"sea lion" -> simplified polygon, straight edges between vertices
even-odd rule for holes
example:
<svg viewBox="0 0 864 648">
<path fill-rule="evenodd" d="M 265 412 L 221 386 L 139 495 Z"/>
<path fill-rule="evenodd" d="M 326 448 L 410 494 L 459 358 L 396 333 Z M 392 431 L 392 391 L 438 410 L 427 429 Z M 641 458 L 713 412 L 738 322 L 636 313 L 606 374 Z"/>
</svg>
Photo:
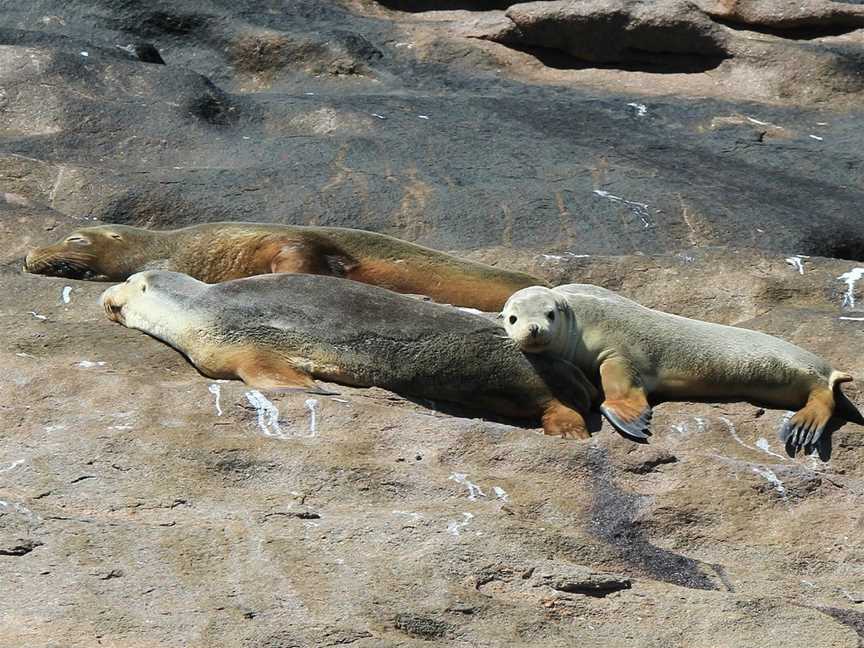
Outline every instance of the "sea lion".
<svg viewBox="0 0 864 648">
<path fill-rule="evenodd" d="M 252 387 L 263 389 L 296 388 L 314 392 L 321 390 L 314 379 L 361 387 L 377 386 L 411 397 L 462 405 L 471 410 L 505 417 L 541 420 L 546 434 L 585 439 L 589 437 L 580 409 L 589 406 L 597 390 L 577 372 L 556 369 L 557 361 L 525 358 L 494 320 L 446 306 L 417 300 L 378 287 L 321 276 L 297 274 L 271 274 L 209 285 L 181 273 L 148 270 L 104 291 L 101 302 L 110 319 L 152 335 L 182 352 L 202 374 L 215 378 L 239 378 Z M 559 393 L 567 394 L 566 403 L 555 396 Z"/>
<path fill-rule="evenodd" d="M 690 319 L 650 309 L 603 288 L 585 284 L 570 284 L 551 289 L 539 286 L 520 290 L 509 298 L 501 314 L 506 332 L 524 352 L 556 356 L 579 367 L 589 380 L 599 381 L 605 399 L 599 410 L 621 434 L 638 441 L 647 440 L 652 412 L 649 401 L 680 400 L 744 400 L 765 406 L 799 410 L 783 422 L 779 435 L 791 457 L 801 449 L 815 447 L 832 415 L 864 425 L 864 418 L 837 386 L 853 379 L 849 374 L 834 370 L 826 361 L 803 349 L 765 333 Z"/>
<path fill-rule="evenodd" d="M 58 243 L 33 250 L 27 255 L 24 269 L 29 272 L 78 279 L 122 280 L 139 271 L 158 269 L 182 272 L 207 283 L 215 283 L 267 273 L 302 273 L 337 276 L 384 287 L 400 292 L 426 295 L 437 301 L 496 313 L 513 291 L 543 282 L 529 275 L 459 259 L 453 256 L 379 233 L 345 228 L 221 222 L 191 226 L 176 230 L 155 231 L 120 225 L 107 225 L 77 229 Z"/>
</svg>

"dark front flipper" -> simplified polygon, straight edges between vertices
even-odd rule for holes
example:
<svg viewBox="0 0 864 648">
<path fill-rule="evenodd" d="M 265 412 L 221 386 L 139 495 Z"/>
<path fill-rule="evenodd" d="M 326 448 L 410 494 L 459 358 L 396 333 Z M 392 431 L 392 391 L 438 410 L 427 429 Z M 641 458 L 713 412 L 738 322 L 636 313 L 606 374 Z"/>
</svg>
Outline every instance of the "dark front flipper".
<svg viewBox="0 0 864 648">
<path fill-rule="evenodd" d="M 651 435 L 650 424 L 653 413 L 638 375 L 624 358 L 610 358 L 602 363 L 600 369 L 601 383 L 605 398 L 600 408 L 601 412 L 618 432 L 626 438 L 641 443 L 647 443 L 647 439 Z"/>
<path fill-rule="evenodd" d="M 653 412 L 650 406 L 638 412 L 632 403 L 607 402 L 600 406 L 600 411 L 616 430 L 624 437 L 639 443 L 646 443 L 651 434 L 650 427 Z"/>
</svg>

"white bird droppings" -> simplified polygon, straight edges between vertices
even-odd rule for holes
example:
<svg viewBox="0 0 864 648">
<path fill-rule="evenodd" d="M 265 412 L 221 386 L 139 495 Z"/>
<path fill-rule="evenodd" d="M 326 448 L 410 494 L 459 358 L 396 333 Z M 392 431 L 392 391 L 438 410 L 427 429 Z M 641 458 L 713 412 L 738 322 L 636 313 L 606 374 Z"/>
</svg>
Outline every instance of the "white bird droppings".
<svg viewBox="0 0 864 648">
<path fill-rule="evenodd" d="M 448 522 L 447 532 L 456 537 L 460 536 L 460 530 L 466 526 L 473 519 L 474 515 L 468 512 L 462 512 L 463 518 L 464 518 L 462 522 L 452 521 Z"/>
<path fill-rule="evenodd" d="M 245 394 L 248 401 L 257 411 L 257 423 L 263 434 L 269 437 L 288 438 L 283 432 L 279 422 L 279 412 L 276 406 L 270 401 L 260 392 L 256 390 L 251 390 Z"/>
<path fill-rule="evenodd" d="M 486 495 L 479 486 L 469 481 L 466 474 L 462 473 L 453 473 L 448 479 L 454 481 L 457 483 L 462 484 L 468 488 L 468 499 L 471 501 L 476 501 L 478 495 L 485 497 Z"/>
<path fill-rule="evenodd" d="M 95 361 L 83 360 L 79 362 L 78 361 L 77 366 L 83 368 L 91 368 L 101 366 L 103 366 L 107 363 L 104 361 Z"/>
<path fill-rule="evenodd" d="M 780 494 L 783 500 L 787 500 L 787 492 L 783 483 L 772 470 L 767 468 L 754 466 L 752 469 L 754 473 L 760 476 L 773 485 L 774 489 Z"/>
<path fill-rule="evenodd" d="M 24 459 L 20 459 L 13 462 L 9 465 L 0 469 L 0 473 L 8 472 L 23 464 L 25 460 Z"/>
<path fill-rule="evenodd" d="M 646 104 L 636 103 L 627 103 L 627 106 L 634 108 L 638 117 L 643 117 L 647 115 L 648 110 Z"/>
<path fill-rule="evenodd" d="M 628 207 L 632 213 L 640 219 L 645 229 L 650 228 L 648 205 L 643 203 L 628 200 L 603 190 L 593 190 L 594 194 L 600 197 L 605 198 L 613 202 L 619 203 Z"/>
<path fill-rule="evenodd" d="M 221 417 L 223 413 L 220 405 L 221 389 L 220 385 L 214 383 L 209 385 L 208 390 L 215 398 L 215 405 L 217 416 Z"/>
<path fill-rule="evenodd" d="M 798 273 L 803 275 L 804 271 L 803 260 L 810 257 L 806 255 L 795 255 L 785 259 L 786 263 L 790 264 Z"/>
<path fill-rule="evenodd" d="M 316 407 L 318 404 L 318 399 L 306 399 L 304 405 L 309 409 L 310 413 L 310 425 L 308 437 L 316 436 L 317 430 L 317 424 Z"/>
<path fill-rule="evenodd" d="M 71 286 L 64 286 L 61 292 L 61 298 L 64 304 L 69 304 L 71 300 L 71 296 L 72 288 Z"/>
<path fill-rule="evenodd" d="M 854 308 L 856 303 L 854 291 L 857 281 L 864 277 L 864 268 L 860 267 L 857 267 L 839 276 L 838 279 L 845 282 L 847 286 L 847 289 L 843 297 L 842 306 L 848 308 Z"/>
</svg>

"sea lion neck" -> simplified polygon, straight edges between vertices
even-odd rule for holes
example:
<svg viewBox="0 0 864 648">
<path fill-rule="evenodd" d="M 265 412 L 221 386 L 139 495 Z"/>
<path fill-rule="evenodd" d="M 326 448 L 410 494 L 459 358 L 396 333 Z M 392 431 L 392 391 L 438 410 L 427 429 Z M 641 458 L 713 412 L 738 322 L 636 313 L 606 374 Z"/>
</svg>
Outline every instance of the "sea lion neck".
<svg viewBox="0 0 864 648">
<path fill-rule="evenodd" d="M 169 269 L 170 259 L 176 252 L 181 236 L 176 232 L 169 231 L 147 230 L 136 228 L 130 228 L 124 234 L 129 244 L 122 259 L 117 262 L 122 274 L 128 276 L 140 271 L 146 270 Z"/>
</svg>

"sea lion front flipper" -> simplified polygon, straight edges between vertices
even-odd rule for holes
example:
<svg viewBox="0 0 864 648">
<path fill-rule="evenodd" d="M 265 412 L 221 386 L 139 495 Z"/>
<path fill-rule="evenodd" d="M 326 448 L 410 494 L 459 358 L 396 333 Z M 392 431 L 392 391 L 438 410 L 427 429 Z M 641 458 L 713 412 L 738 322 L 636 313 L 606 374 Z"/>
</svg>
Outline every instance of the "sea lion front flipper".
<svg viewBox="0 0 864 648">
<path fill-rule="evenodd" d="M 358 265 L 356 261 L 336 247 L 319 245 L 309 241 L 297 240 L 284 244 L 270 261 L 270 269 L 272 273 L 295 273 L 312 274 L 345 277 Z"/>
<path fill-rule="evenodd" d="M 600 367 L 601 384 L 605 399 L 600 408 L 601 412 L 619 433 L 631 440 L 645 444 L 651 434 L 650 423 L 653 414 L 643 387 L 639 383 L 638 376 L 626 360 L 619 358 L 612 358 L 604 361 Z"/>
<path fill-rule="evenodd" d="M 287 363 L 274 359 L 251 355 L 239 363 L 236 373 L 246 384 L 257 389 L 272 390 L 300 390 L 310 393 L 322 395 L 333 395 L 337 392 L 327 391 L 322 387 L 308 374 Z"/>
<path fill-rule="evenodd" d="M 546 406 L 541 418 L 545 435 L 584 440 L 590 437 L 584 418 L 580 413 L 557 400 L 553 399 Z"/>
</svg>

